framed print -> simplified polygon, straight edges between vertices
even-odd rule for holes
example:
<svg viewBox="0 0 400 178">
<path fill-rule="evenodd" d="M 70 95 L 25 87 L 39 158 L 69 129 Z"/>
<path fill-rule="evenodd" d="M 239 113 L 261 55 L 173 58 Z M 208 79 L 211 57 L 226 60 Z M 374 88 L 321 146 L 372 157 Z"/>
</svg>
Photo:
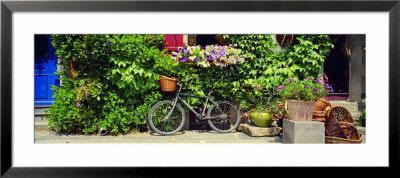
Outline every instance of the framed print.
<svg viewBox="0 0 400 178">
<path fill-rule="evenodd" d="M 398 167 L 398 111 L 399 31 L 400 1 L 182 1 L 105 1 L 1 1 L 1 176 L 7 177 L 106 177 L 163 176 L 178 167 L 370 167 Z M 294 119 L 290 98 L 314 100 L 319 87 L 309 90 L 309 95 L 300 92 L 310 88 L 311 83 L 297 84 L 303 88 L 285 93 L 291 83 L 313 81 L 322 83 L 316 78 L 307 78 L 308 73 L 323 74 L 321 80 L 332 82 L 320 86 L 326 92 L 335 90 L 337 95 L 329 95 L 333 101 L 346 95 L 347 100 L 356 95 L 361 97 L 353 100 L 360 101 L 364 97 L 364 112 L 352 117 L 361 117 L 368 111 L 368 122 L 359 138 L 360 144 L 325 144 L 327 140 L 336 143 L 344 140 L 328 137 L 331 132 L 328 120 L 351 109 L 335 106 L 323 107 L 322 112 L 332 113 L 330 117 L 324 114 L 321 122 L 305 130 L 295 138 L 288 130 L 303 127 Z M 245 135 L 236 134 L 223 142 L 214 141 L 228 135 L 224 124 L 232 111 L 236 111 L 237 125 L 231 124 L 234 131 L 244 117 L 257 126 L 258 120 L 250 118 L 256 107 L 267 108 L 261 103 L 254 103 L 238 93 L 246 93 L 249 85 L 252 92 L 267 86 L 279 92 L 282 97 L 287 95 L 288 104 L 278 103 L 290 114 L 282 122 L 283 132 L 276 140 L 257 137 L 245 137 L 253 139 L 249 144 L 238 144 Z M 188 143 L 179 142 L 179 135 L 168 137 L 151 137 L 157 139 L 132 143 L 124 135 L 133 129 L 123 118 L 135 115 L 143 123 L 134 129 L 150 129 L 142 138 L 150 139 L 151 134 L 167 135 L 176 131 L 165 125 L 160 129 L 158 123 L 177 114 L 167 109 L 158 112 L 166 114 L 159 120 L 152 119 L 163 104 L 179 108 L 182 120 L 190 111 L 196 117 L 209 119 L 210 130 L 217 131 L 196 135 L 197 139 L 211 137 L 216 140 L 194 143 L 186 136 Z M 260 57 L 255 49 L 245 47 L 258 39 L 276 43 L 280 51 L 291 50 L 284 58 L 298 61 L 284 71 L 277 68 L 269 69 L 237 67 L 249 58 L 263 58 L 270 61 L 281 59 L 279 55 Z M 43 113 L 50 121 L 50 127 L 58 132 L 73 132 L 78 135 L 41 135 L 36 132 L 36 115 L 32 118 L 36 105 L 53 105 L 57 109 L 50 109 L 51 117 Z M 319 54 L 312 50 L 299 54 L 312 39 L 319 43 L 309 48 L 322 51 L 328 46 L 340 46 L 336 53 L 342 55 L 329 58 L 315 71 L 301 65 L 309 58 L 318 58 Z M 260 80 L 250 77 L 240 81 L 218 82 L 229 79 L 217 75 L 241 76 L 243 70 L 249 70 L 249 76 L 262 70 L 269 75 L 279 70 L 287 76 L 297 76 L 289 80 Z M 162 69 L 168 76 L 163 78 L 153 74 L 165 56 L 159 55 L 159 51 L 165 52 L 174 62 L 191 67 L 177 70 L 169 63 Z M 185 82 L 189 85 L 193 81 L 202 82 L 202 80 L 213 84 L 191 85 L 197 93 L 180 93 L 180 88 L 164 88 L 162 82 L 172 82 L 175 87 Z M 309 139 L 303 135 L 312 134 L 317 127 L 322 127 L 322 144 L 305 144 L 294 140 Z M 229 101 L 214 101 L 211 92 L 205 93 L 207 87 L 221 93 L 226 86 L 233 91 L 231 95 L 217 95 L 217 99 L 228 96 L 237 97 Z M 155 89 L 163 91 L 179 91 L 173 100 L 156 103 L 164 98 L 148 88 L 154 85 L 153 78 L 157 83 Z M 191 108 L 197 102 L 179 96 L 200 96 L 207 100 L 202 111 Z M 212 109 L 227 104 L 229 114 L 213 115 Z M 39 87 L 50 84 L 59 86 L 74 85 L 69 90 Z M 346 126 L 346 137 L 359 131 L 351 124 Z M 51 96 L 60 96 L 70 107 L 58 104 Z M 141 42 L 159 44 L 166 44 L 166 48 L 148 47 Z M 140 54 L 141 60 L 135 62 L 127 61 L 131 56 Z M 52 74 L 63 71 L 68 79 L 61 79 Z M 85 127 L 74 128 L 76 120 L 86 123 Z M 94 76 L 89 80 L 74 80 L 77 76 Z M 332 124 L 332 129 L 345 128 L 337 122 Z M 223 118 L 218 123 L 213 125 L 212 117 Z M 252 109 L 239 111 L 237 106 L 244 108 L 252 104 Z M 128 41 L 134 41 L 142 46 L 134 48 Z M 260 140 L 273 142 L 279 144 L 260 144 Z M 345 76 L 335 81 L 335 73 Z M 168 138 L 170 142 L 160 142 L 159 138 Z M 209 69 L 225 69 L 212 73 Z M 96 103 L 102 107 L 95 108 L 91 103 Z M 186 127 L 184 120 L 178 128 Z M 136 76 L 146 77 L 151 79 L 142 80 Z M 346 67 L 339 68 L 341 60 Z M 179 81 L 169 76 L 179 76 Z M 369 102 L 365 103 L 367 90 Z M 105 138 L 98 143 L 95 138 Z M 129 105 L 140 100 L 141 104 Z M 84 63 L 86 59 L 97 61 Z M 247 39 L 238 39 L 241 34 Z M 101 114 L 95 117 L 94 110 Z M 131 113 L 133 106 L 138 109 Z M 59 70 L 57 63 L 64 69 Z"/>
</svg>

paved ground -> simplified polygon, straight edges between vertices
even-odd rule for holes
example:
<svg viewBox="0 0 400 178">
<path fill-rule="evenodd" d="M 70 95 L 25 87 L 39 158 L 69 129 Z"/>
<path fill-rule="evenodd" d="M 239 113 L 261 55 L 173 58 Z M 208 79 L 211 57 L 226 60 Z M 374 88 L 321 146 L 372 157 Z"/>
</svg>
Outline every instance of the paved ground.
<svg viewBox="0 0 400 178">
<path fill-rule="evenodd" d="M 251 137 L 241 132 L 227 133 L 218 133 L 214 131 L 193 130 L 191 131 L 178 132 L 176 135 L 170 136 L 161 136 L 156 134 L 150 133 L 139 133 L 116 136 L 109 136 L 87 135 L 72 135 L 60 134 L 53 132 L 42 130 L 35 130 L 35 143 L 40 144 L 64 144 L 62 143 L 71 144 L 113 144 L 156 143 L 186 143 L 190 144 L 197 143 L 224 143 L 245 144 L 249 143 L 258 144 L 281 144 L 281 136 L 269 137 Z"/>
<path fill-rule="evenodd" d="M 60 134 L 55 132 L 43 130 L 35 130 L 35 143 L 38 144 L 132 144 L 139 143 L 137 144 L 156 143 L 168 143 L 166 144 L 175 143 L 181 144 L 184 143 L 190 144 L 203 143 L 215 143 L 222 144 L 220 143 L 237 144 L 281 144 L 282 136 L 266 137 L 251 137 L 241 132 L 227 133 L 218 133 L 214 131 L 196 130 L 180 132 L 175 135 L 171 136 L 161 136 L 156 134 L 150 133 L 138 133 L 116 136 L 81 135 L 72 135 Z M 359 128 L 363 135 L 363 144 L 366 140 L 365 128 Z"/>
</svg>

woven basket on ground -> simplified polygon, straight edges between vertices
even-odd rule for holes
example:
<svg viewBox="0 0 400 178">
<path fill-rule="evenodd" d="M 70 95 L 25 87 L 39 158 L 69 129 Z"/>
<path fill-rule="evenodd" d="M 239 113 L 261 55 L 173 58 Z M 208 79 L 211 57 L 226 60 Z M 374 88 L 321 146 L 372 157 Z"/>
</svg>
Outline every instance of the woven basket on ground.
<svg viewBox="0 0 400 178">
<path fill-rule="evenodd" d="M 325 122 L 325 111 L 315 111 L 313 112 L 313 116 L 312 120 L 314 121 Z"/>
<path fill-rule="evenodd" d="M 341 106 L 336 106 L 329 109 L 326 115 L 327 121 L 326 119 L 325 125 L 326 133 L 325 142 L 328 143 L 335 143 L 342 144 L 340 143 L 354 144 L 352 143 L 357 144 L 362 143 L 362 135 L 356 127 L 356 124 L 353 119 L 350 112 L 345 108 Z M 342 131 L 341 133 L 336 125 L 340 125 Z"/>
<path fill-rule="evenodd" d="M 346 138 L 343 130 L 339 123 L 334 116 L 335 115 L 330 115 L 330 116 L 326 118 L 325 125 L 325 132 L 326 136 L 337 137 L 342 138 Z"/>
<path fill-rule="evenodd" d="M 345 144 L 358 144 L 362 143 L 362 135 L 359 131 L 353 124 L 349 123 L 347 124 L 341 124 L 342 129 L 345 135 L 345 138 L 341 138 L 337 137 L 327 136 L 325 137 L 325 141 L 326 143 Z"/>
<path fill-rule="evenodd" d="M 322 97 L 324 98 L 319 98 L 317 101 L 316 99 L 314 111 L 325 111 L 327 107 L 331 107 L 331 105 L 329 101 L 326 98 Z"/>
<path fill-rule="evenodd" d="M 344 122 L 350 123 L 354 123 L 354 120 L 351 114 L 345 107 L 339 106 L 335 106 L 331 108 L 330 108 L 328 112 L 327 113 L 327 117 L 330 117 L 330 115 L 334 115 L 334 116 L 339 123 Z"/>
<path fill-rule="evenodd" d="M 159 79 L 160 81 L 160 85 L 161 91 L 171 92 L 172 91 L 176 91 L 176 87 L 178 79 L 176 78 L 170 78 L 162 75 L 161 74 Z"/>
</svg>

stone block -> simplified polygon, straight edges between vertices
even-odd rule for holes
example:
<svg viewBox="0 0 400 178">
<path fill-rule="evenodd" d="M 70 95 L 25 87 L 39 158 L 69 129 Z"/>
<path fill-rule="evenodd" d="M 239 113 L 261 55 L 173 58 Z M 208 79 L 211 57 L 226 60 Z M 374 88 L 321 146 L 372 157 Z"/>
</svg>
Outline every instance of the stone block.
<svg viewBox="0 0 400 178">
<path fill-rule="evenodd" d="M 281 134 L 282 127 L 259 127 L 247 124 L 240 124 L 238 128 L 238 130 L 250 136 L 255 137 L 275 136 L 277 136 Z"/>
<path fill-rule="evenodd" d="M 283 128 L 282 143 L 288 143 L 309 144 L 324 144 L 325 142 L 325 128 L 324 123 L 315 121 L 310 122 L 294 121 L 288 119 L 284 119 L 283 122 Z"/>
</svg>

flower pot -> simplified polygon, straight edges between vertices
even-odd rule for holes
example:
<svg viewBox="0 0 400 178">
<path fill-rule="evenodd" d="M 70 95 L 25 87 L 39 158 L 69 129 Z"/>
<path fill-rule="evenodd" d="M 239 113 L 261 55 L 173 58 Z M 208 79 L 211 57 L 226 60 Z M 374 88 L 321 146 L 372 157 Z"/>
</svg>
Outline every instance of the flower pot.
<svg viewBox="0 0 400 178">
<path fill-rule="evenodd" d="M 310 101 L 292 100 L 287 100 L 288 108 L 289 119 L 291 120 L 298 121 L 307 121 L 311 122 L 313 117 L 313 113 L 315 105 L 315 101 Z"/>
<path fill-rule="evenodd" d="M 269 127 L 272 123 L 273 122 L 272 118 L 272 114 L 271 114 L 267 111 L 258 110 L 254 110 L 250 112 L 250 119 L 255 126 L 262 127 Z"/>
</svg>

